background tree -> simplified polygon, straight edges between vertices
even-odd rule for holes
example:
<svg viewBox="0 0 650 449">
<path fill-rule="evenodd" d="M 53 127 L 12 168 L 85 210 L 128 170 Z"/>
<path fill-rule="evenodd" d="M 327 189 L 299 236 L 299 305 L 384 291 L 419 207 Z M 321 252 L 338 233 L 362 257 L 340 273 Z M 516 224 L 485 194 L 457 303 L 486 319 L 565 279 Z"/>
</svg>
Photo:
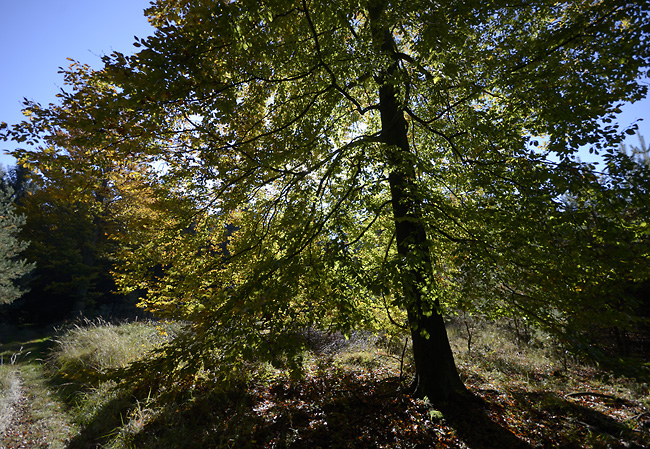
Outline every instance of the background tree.
<svg viewBox="0 0 650 449">
<path fill-rule="evenodd" d="M 52 107 L 51 116 L 34 117 L 33 125 L 51 128 L 39 152 L 19 152 L 22 166 L 20 178 L 29 179 L 30 193 L 19 200 L 18 208 L 28 218 L 21 235 L 33 243 L 24 256 L 37 263 L 38 268 L 31 282 L 31 292 L 15 308 L 15 312 L 27 320 L 54 321 L 73 316 L 129 312 L 126 297 L 117 294 L 113 275 L 118 247 L 115 240 L 118 234 L 128 234 L 130 226 L 138 221 L 138 205 L 146 202 L 146 174 L 127 158 L 116 158 L 108 146 L 97 140 L 95 146 L 83 146 L 83 129 L 72 120 L 66 127 L 57 126 L 54 120 L 46 121 L 55 114 L 69 119 L 73 111 Z M 75 86 L 87 79 L 88 66 L 76 65 L 78 72 L 65 78 L 68 84 Z M 137 293 L 128 297 L 134 306 Z"/>
<path fill-rule="evenodd" d="M 49 168 L 33 175 L 33 183 L 39 187 L 31 194 L 21 199 L 18 208 L 28 219 L 20 234 L 34 243 L 25 252 L 25 257 L 39 266 L 30 282 L 31 290 L 14 309 L 14 314 L 31 322 L 51 322 L 71 317 L 101 315 L 105 317 L 133 314 L 138 294 L 124 295 L 118 293 L 113 274 L 119 247 L 116 242 L 117 234 L 127 234 L 138 204 L 143 201 L 144 191 L 132 192 L 140 174 L 133 172 L 117 172 L 117 165 L 101 167 L 99 155 L 94 160 L 86 154 L 82 160 L 79 149 L 68 147 L 67 155 L 57 155 L 61 160 L 49 162 Z M 121 167 L 128 165 L 122 161 Z"/>
<path fill-rule="evenodd" d="M 646 166 L 650 166 L 650 148 L 646 144 L 644 136 L 637 132 L 637 136 L 639 140 L 639 146 L 630 145 L 630 157 L 638 163 Z M 627 155 L 627 145 L 621 144 L 620 148 L 620 152 Z"/>
<path fill-rule="evenodd" d="M 20 287 L 18 281 L 33 269 L 33 265 L 17 257 L 25 250 L 29 243 L 19 239 L 19 232 L 25 221 L 25 216 L 16 215 L 14 201 L 14 190 L 11 186 L 10 178 L 0 165 L 0 304 L 9 304 L 21 296 L 25 292 Z"/>
<path fill-rule="evenodd" d="M 595 295 L 608 298 L 606 309 L 595 323 L 590 336 L 599 343 L 598 348 L 607 352 L 619 360 L 623 356 L 641 357 L 646 360 L 650 350 L 647 344 L 650 328 L 650 275 L 646 258 L 650 250 L 650 231 L 648 221 L 650 217 L 650 204 L 647 199 L 650 192 L 650 166 L 648 158 L 648 150 L 643 137 L 637 133 L 640 146 L 631 146 L 631 153 L 627 154 L 623 145 L 618 152 L 607 155 L 604 173 L 600 178 L 600 183 L 607 185 L 606 194 L 583 202 L 592 217 L 590 228 L 596 231 L 587 246 L 604 257 L 619 261 L 613 268 L 619 276 L 603 276 L 599 282 L 585 287 L 581 292 L 587 304 Z"/>
<path fill-rule="evenodd" d="M 77 129 L 73 140 L 79 148 L 108 148 L 109 159 L 131 158 L 158 170 L 154 181 L 156 205 L 166 205 L 164 225 L 149 232 L 151 244 L 133 246 L 134 259 L 149 269 L 131 270 L 134 284 L 148 287 L 147 307 L 164 314 L 194 320 L 193 332 L 168 349 L 168 370 L 181 376 L 208 367 L 227 378 L 247 359 L 255 358 L 296 367 L 296 330 L 310 324 L 343 331 L 378 320 L 372 311 L 405 311 L 412 340 L 415 364 L 414 394 L 441 401 L 463 392 L 446 336 L 442 315 L 445 309 L 472 300 L 471 289 L 480 287 L 486 307 L 496 313 L 520 313 L 561 334 L 576 311 L 575 290 L 581 279 L 595 279 L 611 268 L 589 251 L 577 266 L 571 256 L 581 251 L 579 235 L 588 217 L 570 213 L 559 197 L 604 187 L 570 156 L 581 146 L 607 152 L 623 138 L 616 125 L 609 125 L 620 103 L 641 98 L 647 90 L 636 81 L 650 60 L 646 37 L 650 29 L 647 2 L 536 2 L 530 5 L 505 2 L 392 2 L 384 0 L 330 4 L 304 1 L 171 2 L 159 0 L 147 11 L 157 33 L 135 44 L 143 49 L 132 58 L 116 53 L 104 59 L 105 67 L 96 73 L 74 67 L 66 73 L 73 90 L 62 95 L 62 107 L 48 109 L 28 103 L 33 120 L 14 127 L 6 134 L 18 140 L 54 135 L 57 128 Z M 227 223 L 238 227 L 233 236 L 225 233 Z M 41 157 L 18 151 L 20 157 Z M 228 254 L 219 244 L 228 240 Z"/>
</svg>

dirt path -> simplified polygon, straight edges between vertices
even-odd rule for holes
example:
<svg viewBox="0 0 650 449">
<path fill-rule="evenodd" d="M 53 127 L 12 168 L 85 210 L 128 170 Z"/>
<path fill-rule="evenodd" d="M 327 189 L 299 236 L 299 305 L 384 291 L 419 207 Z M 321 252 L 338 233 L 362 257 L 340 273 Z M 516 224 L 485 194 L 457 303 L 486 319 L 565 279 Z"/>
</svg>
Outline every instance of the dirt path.
<svg viewBox="0 0 650 449">
<path fill-rule="evenodd" d="M 10 404 L 7 404 L 5 415 L 6 423 L 0 435 L 0 449 L 6 449 L 29 448 L 46 448 L 50 447 L 48 443 L 45 439 L 45 433 L 42 428 L 42 423 L 35 419 L 30 409 L 31 398 L 24 387 L 24 380 L 18 371 L 15 375 L 16 382 L 12 382 L 12 388 L 9 392 L 9 396 L 13 399 Z"/>
<path fill-rule="evenodd" d="M 2 384 L 2 388 L 0 391 L 0 438 L 4 435 L 5 431 L 9 427 L 12 422 L 16 407 L 22 393 L 21 384 L 20 380 L 16 374 L 16 371 L 13 366 L 2 366 L 0 373 Z M 0 448 L 2 443 L 0 439 Z"/>
<path fill-rule="evenodd" d="M 17 355 L 25 354 L 23 358 L 18 358 L 17 363 L 7 366 L 3 366 L 0 375 L 4 376 L 4 391 L 0 391 L 0 445 L 0 449 L 64 449 L 74 430 L 69 416 L 65 408 L 45 382 L 43 375 L 42 360 L 36 357 L 39 353 L 35 351 L 31 353 L 22 351 L 22 346 Z"/>
<path fill-rule="evenodd" d="M 4 417 L 4 425 L 0 426 L 0 449 L 64 449 L 72 430 L 67 415 L 60 403 L 54 399 L 52 394 L 40 380 L 33 378 L 29 368 L 24 370 L 17 366 L 15 373 L 15 380 L 8 394 L 10 403 L 5 404 Z"/>
</svg>

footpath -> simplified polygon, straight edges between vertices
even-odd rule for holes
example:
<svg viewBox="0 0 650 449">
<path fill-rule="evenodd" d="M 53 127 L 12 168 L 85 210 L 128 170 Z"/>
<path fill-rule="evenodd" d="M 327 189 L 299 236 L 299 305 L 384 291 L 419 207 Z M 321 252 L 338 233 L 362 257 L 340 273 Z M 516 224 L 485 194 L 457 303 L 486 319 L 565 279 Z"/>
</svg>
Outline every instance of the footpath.
<svg viewBox="0 0 650 449">
<path fill-rule="evenodd" d="M 43 376 L 42 360 L 37 356 L 42 355 L 37 348 L 35 352 L 25 351 L 21 346 L 10 360 L 3 356 L 3 362 L 11 362 L 0 367 L 0 374 L 4 378 L 2 383 L 3 387 L 0 391 L 0 449 L 64 449 L 73 432 L 73 428 L 64 406 L 47 384 Z M 17 350 L 9 346 L 3 346 L 3 350 Z"/>
</svg>

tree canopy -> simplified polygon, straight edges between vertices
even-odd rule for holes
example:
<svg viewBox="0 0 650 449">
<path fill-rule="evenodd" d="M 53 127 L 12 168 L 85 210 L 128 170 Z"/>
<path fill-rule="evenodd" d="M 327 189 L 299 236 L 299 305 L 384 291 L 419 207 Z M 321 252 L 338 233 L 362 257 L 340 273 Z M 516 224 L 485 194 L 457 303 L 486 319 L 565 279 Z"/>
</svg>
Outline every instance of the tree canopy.
<svg viewBox="0 0 650 449">
<path fill-rule="evenodd" d="M 89 316 L 99 313 L 123 314 L 133 312 L 137 295 L 118 295 L 113 275 L 118 248 L 117 237 L 142 223 L 138 210 L 147 200 L 146 188 L 139 180 L 141 174 L 135 165 L 124 160 L 113 160 L 98 152 L 92 153 L 68 144 L 64 136 L 58 135 L 58 146 L 65 149 L 65 154 L 52 150 L 45 150 L 38 156 L 39 162 L 37 166 L 26 164 L 12 170 L 11 184 L 19 194 L 15 195 L 15 211 L 23 218 L 19 238 L 31 242 L 21 256 L 36 266 L 24 284 L 29 284 L 29 292 L 11 307 L 6 309 L 7 317 L 15 323 L 48 324 L 72 317 Z"/>
<path fill-rule="evenodd" d="M 147 12 L 156 34 L 136 42 L 139 52 L 132 57 L 117 53 L 104 57 L 104 68 L 95 71 L 75 63 L 65 73 L 70 90 L 61 93 L 61 106 L 25 105 L 31 119 L 6 130 L 4 136 L 41 145 L 41 151 L 16 151 L 22 163 L 38 166 L 46 154 L 65 154 L 71 147 L 114 161 L 131 161 L 145 168 L 155 225 L 143 226 L 124 235 L 122 286 L 149 291 L 142 305 L 163 316 L 194 321 L 193 334 L 168 348 L 171 370 L 179 375 L 209 368 L 228 378 L 252 358 L 299 368 L 297 332 L 313 325 L 345 332 L 357 327 L 382 327 L 388 322 L 408 327 L 412 338 L 416 371 L 413 393 L 443 400 L 463 391 L 447 340 L 442 314 L 457 309 L 480 309 L 494 315 L 522 315 L 557 333 L 567 333 L 576 318 L 602 313 L 608 306 L 604 301 L 587 304 L 575 299 L 581 290 L 608 280 L 647 276 L 636 262 L 648 259 L 645 217 L 627 225 L 620 214 L 628 205 L 589 166 L 571 157 L 582 147 L 612 155 L 625 132 L 613 122 L 622 102 L 640 100 L 648 89 L 637 81 L 650 62 L 648 3 L 610 0 L 557 2 L 466 1 L 348 1 L 329 3 L 306 1 L 157 1 Z M 602 258 L 603 242 L 622 241 L 614 253 Z M 602 214 L 591 213 L 595 199 L 618 198 L 600 207 Z"/>
</svg>

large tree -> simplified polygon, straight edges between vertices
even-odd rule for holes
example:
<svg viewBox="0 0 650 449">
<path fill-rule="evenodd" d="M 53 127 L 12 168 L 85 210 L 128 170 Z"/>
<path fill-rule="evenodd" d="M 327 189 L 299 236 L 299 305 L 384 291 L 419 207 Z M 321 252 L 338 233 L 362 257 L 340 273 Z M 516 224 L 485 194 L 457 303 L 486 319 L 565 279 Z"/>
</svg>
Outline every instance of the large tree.
<svg viewBox="0 0 650 449">
<path fill-rule="evenodd" d="M 196 321 L 194 336 L 174 353 L 176 367 L 205 368 L 215 357 L 226 368 L 246 356 L 277 360 L 292 354 L 296 329 L 313 324 L 345 330 L 377 319 L 376 309 L 384 307 L 392 315 L 403 309 L 412 339 L 416 373 L 413 394 L 441 401 L 464 392 L 445 332 L 443 309 L 468 302 L 475 290 L 498 299 L 486 307 L 524 315 L 560 332 L 575 309 L 570 296 L 584 279 L 596 279 L 608 270 L 607 264 L 583 255 L 584 265 L 575 265 L 576 241 L 589 217 L 571 212 L 562 198 L 600 186 L 595 178 L 584 175 L 591 167 L 570 159 L 580 146 L 606 152 L 622 139 L 612 120 L 621 102 L 639 100 L 647 91 L 637 80 L 650 60 L 647 38 L 650 27 L 647 2 L 622 3 L 616 0 L 555 2 L 371 0 L 362 2 L 158 0 L 147 12 L 156 34 L 135 44 L 142 49 L 133 58 L 117 53 L 104 58 L 105 67 L 87 78 L 74 66 L 67 74 L 72 90 L 62 95 L 63 107 L 54 110 L 27 103 L 34 120 L 10 129 L 14 139 L 67 128 L 75 147 L 107 149 L 114 157 L 129 157 L 156 168 L 162 220 L 158 229 L 131 234 L 128 273 L 141 275 L 150 293 L 145 305 L 157 312 Z"/>
</svg>

